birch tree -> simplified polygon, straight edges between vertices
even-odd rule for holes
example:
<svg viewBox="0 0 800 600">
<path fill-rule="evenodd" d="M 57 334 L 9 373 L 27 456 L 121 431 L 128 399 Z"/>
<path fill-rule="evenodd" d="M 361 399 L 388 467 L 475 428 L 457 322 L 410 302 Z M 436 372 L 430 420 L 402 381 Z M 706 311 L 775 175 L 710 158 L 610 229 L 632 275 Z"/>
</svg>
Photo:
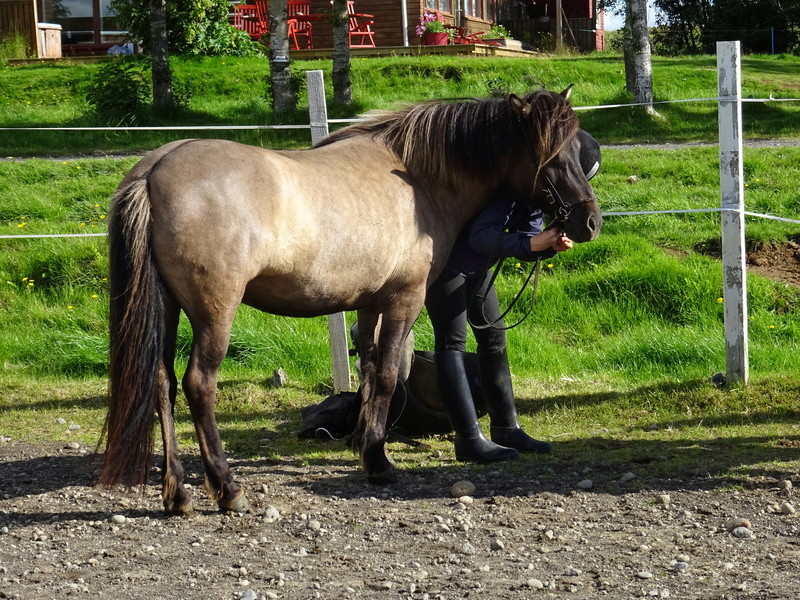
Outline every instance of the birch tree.
<svg viewBox="0 0 800 600">
<path fill-rule="evenodd" d="M 165 108 L 173 105 L 172 75 L 169 58 L 166 16 L 166 0 L 150 0 L 150 23 L 152 66 L 153 100 L 154 107 Z"/>
<path fill-rule="evenodd" d="M 623 30 L 623 47 L 627 89 L 634 97 L 634 102 L 645 104 L 645 109 L 649 115 L 658 115 L 652 105 L 653 100 L 651 50 L 648 27 L 647 8 L 647 0 L 626 0 L 625 23 Z"/>
<path fill-rule="evenodd" d="M 332 72 L 334 100 L 340 103 L 350 105 L 353 100 L 350 75 L 350 60 L 347 4 L 346 0 L 333 0 L 333 59 Z"/>
<path fill-rule="evenodd" d="M 271 0 L 269 4 L 270 39 L 270 77 L 272 93 L 272 100 L 273 110 L 278 113 L 296 109 L 297 97 L 291 82 L 291 67 L 289 59 L 289 46 L 287 16 L 287 0 Z"/>
</svg>

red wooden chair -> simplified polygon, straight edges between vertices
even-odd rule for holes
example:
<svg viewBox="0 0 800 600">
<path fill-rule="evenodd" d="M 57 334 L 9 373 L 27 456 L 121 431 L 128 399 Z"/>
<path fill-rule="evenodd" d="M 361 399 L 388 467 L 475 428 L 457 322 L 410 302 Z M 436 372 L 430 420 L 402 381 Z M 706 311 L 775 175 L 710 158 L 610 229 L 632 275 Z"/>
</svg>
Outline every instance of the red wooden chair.
<svg viewBox="0 0 800 600">
<path fill-rule="evenodd" d="M 252 4 L 256 6 L 257 18 L 263 35 L 269 32 L 269 7 L 268 0 L 252 0 Z"/>
<path fill-rule="evenodd" d="M 307 17 L 311 14 L 310 5 L 310 0 L 287 0 L 287 10 L 289 37 L 294 50 L 298 50 L 301 48 L 300 44 L 301 40 L 305 40 L 305 48 L 310 49 L 314 48 L 313 41 L 313 27 L 311 22 Z"/>
<path fill-rule="evenodd" d="M 260 23 L 257 9 L 255 5 L 242 4 L 233 6 L 233 21 L 234 27 L 247 33 L 251 39 L 256 40 L 260 39 L 268 30 L 264 30 Z"/>
<path fill-rule="evenodd" d="M 351 48 L 375 48 L 374 33 L 370 26 L 375 23 L 373 15 L 369 14 L 355 13 L 354 1 L 350 0 L 347 3 L 349 34 L 349 44 Z"/>
</svg>

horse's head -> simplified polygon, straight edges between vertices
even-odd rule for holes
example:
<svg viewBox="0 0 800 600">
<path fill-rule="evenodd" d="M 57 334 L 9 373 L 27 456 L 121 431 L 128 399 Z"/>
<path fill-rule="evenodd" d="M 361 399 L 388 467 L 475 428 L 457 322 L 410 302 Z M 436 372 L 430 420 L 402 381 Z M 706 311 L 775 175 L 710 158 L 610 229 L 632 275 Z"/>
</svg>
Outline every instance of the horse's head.
<svg viewBox="0 0 800 600">
<path fill-rule="evenodd" d="M 575 242 L 591 241 L 599 235 L 602 223 L 601 212 L 589 180 L 593 177 L 600 165 L 600 146 L 593 137 L 578 127 L 577 117 L 567 101 L 572 86 L 561 93 L 539 92 L 522 99 L 512 94 L 509 99 L 512 109 L 520 121 L 527 151 L 524 170 L 529 178 L 532 168 L 534 180 L 533 202 L 541 202 L 552 220 L 551 226 L 559 227 Z M 526 182 L 530 191 L 530 178 Z"/>
</svg>

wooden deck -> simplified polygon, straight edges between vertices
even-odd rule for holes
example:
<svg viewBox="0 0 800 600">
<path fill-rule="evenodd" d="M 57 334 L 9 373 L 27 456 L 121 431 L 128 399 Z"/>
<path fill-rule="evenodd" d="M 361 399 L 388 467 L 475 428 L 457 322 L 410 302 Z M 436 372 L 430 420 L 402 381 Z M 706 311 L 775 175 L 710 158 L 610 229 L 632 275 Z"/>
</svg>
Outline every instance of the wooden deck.
<svg viewBox="0 0 800 600">
<path fill-rule="evenodd" d="M 350 58 L 367 57 L 438 55 L 451 56 L 477 56 L 531 58 L 542 56 L 537 52 L 480 44 L 453 44 L 437 46 L 414 44 L 416 45 L 367 48 L 350 48 Z M 309 59 L 328 59 L 332 58 L 333 49 L 328 48 L 307 50 L 291 50 L 291 57 L 296 60 Z"/>
<path fill-rule="evenodd" d="M 415 56 L 430 55 L 525 58 L 535 58 L 543 55 L 537 52 L 480 44 L 454 44 L 438 46 L 417 45 L 370 48 L 350 48 L 350 58 L 393 56 Z M 109 55 L 97 55 L 95 56 L 65 56 L 61 58 L 23 59 L 7 61 L 11 65 L 24 65 L 53 62 L 98 62 L 107 59 Z M 291 58 L 297 60 L 332 59 L 333 50 L 329 48 L 306 50 L 291 50 Z"/>
</svg>

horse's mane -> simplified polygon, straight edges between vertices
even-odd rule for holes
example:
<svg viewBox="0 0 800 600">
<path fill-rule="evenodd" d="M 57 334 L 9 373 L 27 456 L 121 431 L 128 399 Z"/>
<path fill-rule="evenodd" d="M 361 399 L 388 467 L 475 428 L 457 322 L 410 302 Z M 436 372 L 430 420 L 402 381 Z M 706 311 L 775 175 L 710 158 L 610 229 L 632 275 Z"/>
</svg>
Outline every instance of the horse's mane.
<svg viewBox="0 0 800 600">
<path fill-rule="evenodd" d="M 320 147 L 357 136 L 367 135 L 385 143 L 406 165 L 412 173 L 446 184 L 451 184 L 472 177 L 485 178 L 503 172 L 512 151 L 531 152 L 537 170 L 553 158 L 575 134 L 578 128 L 577 118 L 566 98 L 560 94 L 544 90 L 537 90 L 523 98 L 532 108 L 531 114 L 525 118 L 528 128 L 527 141 L 521 121 L 507 98 L 478 100 L 440 101 L 416 104 L 398 111 L 372 113 L 368 121 L 336 131 L 314 147 Z"/>
</svg>

